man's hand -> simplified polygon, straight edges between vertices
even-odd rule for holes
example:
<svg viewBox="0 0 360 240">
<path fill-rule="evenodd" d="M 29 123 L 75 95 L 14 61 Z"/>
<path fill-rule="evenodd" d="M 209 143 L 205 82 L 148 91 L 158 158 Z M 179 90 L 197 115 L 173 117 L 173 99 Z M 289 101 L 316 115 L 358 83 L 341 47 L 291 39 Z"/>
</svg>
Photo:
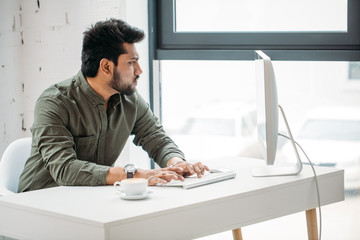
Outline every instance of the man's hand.
<svg viewBox="0 0 360 240">
<path fill-rule="evenodd" d="M 166 183 L 171 181 L 172 180 L 177 180 L 184 181 L 184 177 L 180 174 L 183 170 L 182 168 L 178 167 L 171 167 L 173 168 L 153 169 L 148 170 L 144 169 L 137 169 L 137 170 L 134 175 L 135 178 L 144 178 L 148 179 L 148 185 L 152 186 L 158 183 Z M 121 167 L 111 167 L 108 172 L 106 178 L 106 184 L 113 185 L 116 181 L 120 181 L 126 178 L 125 170 Z"/>
<path fill-rule="evenodd" d="M 166 168 L 145 170 L 146 169 L 137 169 L 134 175 L 135 178 L 144 178 L 148 179 L 148 185 L 151 186 L 160 183 L 164 184 L 173 180 L 177 180 L 184 181 L 184 176 L 189 176 L 195 174 L 200 178 L 204 175 L 205 171 L 209 171 L 208 167 L 200 162 L 194 163 L 187 162 L 180 158 L 174 157 L 169 160 Z M 117 181 L 120 181 L 126 178 L 125 170 L 121 167 L 111 167 L 108 172 L 106 178 L 106 184 L 113 184 Z"/>
<path fill-rule="evenodd" d="M 201 178 L 201 176 L 205 174 L 205 171 L 209 171 L 209 168 L 205 165 L 200 162 L 194 163 L 187 162 L 178 157 L 174 157 L 169 160 L 167 164 L 169 166 L 168 167 L 164 169 L 168 169 L 169 171 L 173 171 L 183 176 L 189 176 L 195 174 L 197 175 L 197 177 Z"/>
<path fill-rule="evenodd" d="M 145 178 L 149 179 L 148 180 L 148 185 L 151 186 L 155 185 L 158 183 L 160 183 L 164 184 L 171 181 L 172 180 L 177 180 L 184 181 L 184 177 L 180 174 L 176 172 L 180 172 L 183 170 L 179 167 L 175 167 L 173 168 L 168 168 L 156 169 L 148 170 L 140 169 L 135 173 L 134 177 Z"/>
</svg>

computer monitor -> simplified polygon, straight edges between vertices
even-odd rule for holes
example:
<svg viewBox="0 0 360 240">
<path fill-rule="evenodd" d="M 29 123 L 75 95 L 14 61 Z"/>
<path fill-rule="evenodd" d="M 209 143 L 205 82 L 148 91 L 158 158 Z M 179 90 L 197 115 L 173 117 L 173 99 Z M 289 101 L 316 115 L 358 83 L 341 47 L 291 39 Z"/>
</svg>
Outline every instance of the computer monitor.
<svg viewBox="0 0 360 240">
<path fill-rule="evenodd" d="M 263 52 L 259 50 L 255 52 L 256 91 L 257 111 L 257 127 L 259 147 L 260 147 L 263 157 L 266 163 L 266 166 L 252 169 L 252 176 L 270 176 L 293 175 L 298 174 L 302 169 L 302 164 L 293 138 L 284 113 L 280 105 L 278 105 L 278 101 L 276 81 L 273 66 L 270 57 Z M 274 165 L 276 157 L 278 137 L 279 121 L 279 113 L 278 109 L 280 109 L 289 135 L 289 139 L 291 140 L 297 160 L 296 165 L 284 166 L 276 166 Z"/>
</svg>

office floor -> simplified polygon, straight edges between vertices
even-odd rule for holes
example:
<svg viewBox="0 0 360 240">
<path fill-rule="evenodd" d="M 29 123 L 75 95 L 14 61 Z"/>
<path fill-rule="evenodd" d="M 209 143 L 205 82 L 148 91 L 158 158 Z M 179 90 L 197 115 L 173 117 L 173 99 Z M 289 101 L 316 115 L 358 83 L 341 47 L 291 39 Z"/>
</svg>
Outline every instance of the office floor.
<svg viewBox="0 0 360 240">
<path fill-rule="evenodd" d="M 360 230 L 359 226 L 360 214 L 360 196 L 348 194 L 345 197 L 345 201 L 322 207 L 322 239 L 331 240 L 336 240 L 340 239 L 349 240 L 356 240 L 360 239 Z M 307 239 L 307 235 L 305 213 L 303 212 L 288 216 L 257 224 L 256 224 L 242 228 L 242 233 L 244 240 L 251 239 L 251 240 L 272 239 L 283 239 L 302 240 Z M 225 232 L 197 239 L 195 240 L 229 240 L 233 239 L 231 231 Z"/>
</svg>

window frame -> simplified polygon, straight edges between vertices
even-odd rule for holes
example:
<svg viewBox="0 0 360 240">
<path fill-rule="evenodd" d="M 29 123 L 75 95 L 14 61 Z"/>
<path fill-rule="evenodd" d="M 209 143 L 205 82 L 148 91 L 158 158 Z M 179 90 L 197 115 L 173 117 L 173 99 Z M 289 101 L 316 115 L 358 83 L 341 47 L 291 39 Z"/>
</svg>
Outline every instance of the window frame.
<svg viewBox="0 0 360 240">
<path fill-rule="evenodd" d="M 154 52 L 154 59 L 161 60 L 250 60 L 254 59 L 254 50 L 262 49 L 274 60 L 286 60 L 359 61 L 360 59 L 360 1 L 356 0 L 348 0 L 348 32 L 234 32 L 174 32 L 175 20 L 175 0 L 150 0 L 149 5 L 149 19 L 152 41 Z"/>
</svg>

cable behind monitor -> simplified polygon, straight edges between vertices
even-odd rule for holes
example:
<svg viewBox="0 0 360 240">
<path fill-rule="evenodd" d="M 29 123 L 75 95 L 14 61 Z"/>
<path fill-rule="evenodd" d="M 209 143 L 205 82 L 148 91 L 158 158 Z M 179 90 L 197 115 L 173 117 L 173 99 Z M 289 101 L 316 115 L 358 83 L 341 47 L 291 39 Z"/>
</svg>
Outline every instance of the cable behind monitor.
<svg viewBox="0 0 360 240">
<path fill-rule="evenodd" d="M 279 104 L 278 106 L 279 108 L 283 118 L 289 135 L 288 139 L 291 141 L 297 160 L 296 164 L 292 166 L 285 166 L 287 167 L 279 166 L 269 165 L 261 167 L 253 168 L 251 171 L 252 176 L 257 177 L 261 177 L 282 176 L 288 176 L 295 175 L 299 174 L 302 170 L 303 165 L 302 164 L 301 160 L 296 147 L 295 141 L 292 134 L 283 109 Z"/>
<path fill-rule="evenodd" d="M 301 150 L 307 159 L 312 169 L 314 176 L 316 186 L 317 194 L 318 205 L 319 215 L 319 240 L 321 240 L 322 232 L 322 219 L 321 208 L 320 193 L 317 176 L 315 169 L 312 162 L 304 150 L 301 146 L 300 144 L 295 141 L 294 141 L 295 143 Z M 288 136 L 281 134 L 278 135 L 281 136 L 290 140 L 290 136 L 289 138 Z"/>
<path fill-rule="evenodd" d="M 300 144 L 295 141 L 292 134 L 284 112 L 282 106 L 278 105 L 283 117 L 289 136 L 280 133 L 277 135 L 287 139 L 291 141 L 295 154 L 297 158 L 297 162 L 295 166 L 289 167 L 269 166 L 265 166 L 260 168 L 256 168 L 252 169 L 252 175 L 256 177 L 282 176 L 286 176 L 295 175 L 299 174 L 302 170 L 303 165 L 301 159 L 297 150 L 297 147 L 299 147 L 307 159 L 313 171 L 316 188 L 318 204 L 319 218 L 319 240 L 321 240 L 322 234 L 322 219 L 321 208 L 320 193 L 317 176 L 315 169 L 312 162 Z"/>
</svg>

